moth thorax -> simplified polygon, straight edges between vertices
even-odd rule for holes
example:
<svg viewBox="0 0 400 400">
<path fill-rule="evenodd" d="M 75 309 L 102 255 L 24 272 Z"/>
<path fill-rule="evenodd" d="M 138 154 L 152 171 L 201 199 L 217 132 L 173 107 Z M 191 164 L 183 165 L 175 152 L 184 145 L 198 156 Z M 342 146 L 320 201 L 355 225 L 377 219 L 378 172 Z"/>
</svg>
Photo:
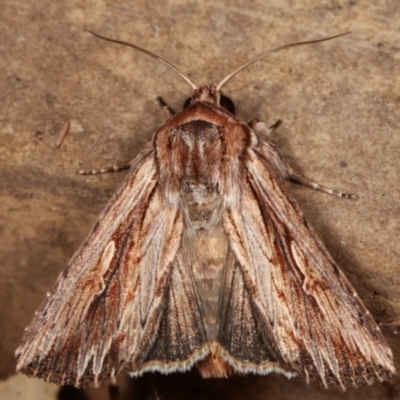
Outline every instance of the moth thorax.
<svg viewBox="0 0 400 400">
<path fill-rule="evenodd" d="M 219 224 L 220 220 L 222 199 L 221 186 L 217 184 L 221 179 L 221 159 L 220 154 L 223 146 L 220 127 L 207 121 L 199 120 L 194 120 L 178 126 L 172 132 L 171 145 L 174 169 L 174 181 L 179 182 L 180 194 L 180 202 L 183 208 L 186 221 L 186 226 L 190 229 L 210 229 Z"/>
</svg>

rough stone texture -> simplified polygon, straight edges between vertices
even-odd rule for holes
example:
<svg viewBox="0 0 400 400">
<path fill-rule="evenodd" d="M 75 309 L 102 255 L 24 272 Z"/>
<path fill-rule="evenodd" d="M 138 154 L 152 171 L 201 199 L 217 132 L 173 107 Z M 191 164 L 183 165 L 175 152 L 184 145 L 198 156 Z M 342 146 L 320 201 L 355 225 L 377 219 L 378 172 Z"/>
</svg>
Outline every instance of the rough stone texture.
<svg viewBox="0 0 400 400">
<path fill-rule="evenodd" d="M 0 305 L 0 377 L 5 378 L 14 372 L 14 353 L 24 328 L 58 274 L 88 232 L 96 217 L 123 178 L 124 172 L 84 178 L 76 173 L 81 168 L 100 168 L 134 156 L 166 117 L 155 97 L 161 95 L 176 110 L 191 93 L 186 84 L 162 64 L 133 50 L 101 41 L 84 32 L 85 28 L 143 46 L 171 60 L 196 83 L 217 82 L 241 63 L 269 48 L 293 41 L 313 39 L 351 30 L 353 34 L 330 42 L 292 49 L 272 56 L 244 71 L 226 86 L 225 91 L 235 102 L 239 115 L 248 121 L 256 116 L 270 124 L 279 118 L 285 122 L 271 137 L 283 155 L 294 167 L 324 184 L 358 194 L 359 201 L 345 201 L 294 185 L 289 185 L 310 220 L 378 322 L 393 350 L 398 368 L 400 347 L 395 325 L 399 322 L 400 308 L 399 244 L 400 240 L 400 160 L 400 41 L 400 6 L 397 0 L 356 1 L 324 0 L 183 1 L 143 1 L 127 2 L 104 0 L 57 2 L 46 0 L 2 0 L 0 18 L 0 230 L 1 234 Z M 298 379 L 287 380 L 280 376 L 248 376 L 225 380 L 200 380 L 194 373 L 163 377 L 156 375 L 137 380 L 133 385 L 147 398 L 251 399 L 391 399 L 400 398 L 398 379 L 345 393 L 335 390 L 325 390 Z M 55 148 L 69 121 L 72 127 L 60 149 Z"/>
</svg>

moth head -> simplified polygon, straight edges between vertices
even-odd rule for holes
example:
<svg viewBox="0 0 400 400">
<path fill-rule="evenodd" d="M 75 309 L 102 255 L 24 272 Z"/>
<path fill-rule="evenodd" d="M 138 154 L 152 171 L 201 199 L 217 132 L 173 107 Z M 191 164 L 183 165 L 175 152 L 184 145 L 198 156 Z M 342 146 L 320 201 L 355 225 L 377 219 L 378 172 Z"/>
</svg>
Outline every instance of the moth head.
<svg viewBox="0 0 400 400">
<path fill-rule="evenodd" d="M 205 84 L 207 85 L 202 85 L 195 89 L 194 90 L 192 96 L 185 101 L 183 108 L 185 108 L 194 103 L 199 102 L 206 102 L 210 103 L 215 104 L 225 109 L 235 115 L 235 107 L 233 101 L 228 97 L 222 94 L 220 90 L 217 90 L 217 87 L 213 84 Z"/>
<path fill-rule="evenodd" d="M 126 42 L 105 37 L 88 30 L 86 31 L 101 39 L 133 48 L 158 60 L 165 64 L 175 71 L 191 88 L 193 92 L 192 96 L 186 100 L 184 107 L 186 107 L 193 103 L 201 101 L 215 104 L 233 113 L 235 112 L 235 108 L 231 99 L 221 94 L 222 87 L 232 78 L 241 71 L 246 68 L 265 57 L 276 52 L 296 46 L 321 42 L 333 39 L 351 33 L 348 32 L 325 38 L 315 40 L 296 42 L 277 47 L 267 51 L 254 58 L 242 65 L 224 78 L 218 85 L 209 84 L 197 86 L 175 66 L 170 62 L 164 58 L 158 55 L 136 45 Z"/>
</svg>

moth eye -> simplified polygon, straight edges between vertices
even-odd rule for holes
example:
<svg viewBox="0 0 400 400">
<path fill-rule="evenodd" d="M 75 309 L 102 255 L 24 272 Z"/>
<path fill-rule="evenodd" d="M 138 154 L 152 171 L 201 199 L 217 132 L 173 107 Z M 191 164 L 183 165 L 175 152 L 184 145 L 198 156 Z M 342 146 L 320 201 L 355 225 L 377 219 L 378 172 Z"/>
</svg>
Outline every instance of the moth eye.
<svg viewBox="0 0 400 400">
<path fill-rule="evenodd" d="M 220 106 L 233 114 L 235 114 L 235 108 L 234 104 L 230 98 L 226 96 L 222 95 L 220 97 Z"/>
<path fill-rule="evenodd" d="M 191 97 L 187 99 L 186 100 L 184 103 L 183 108 L 184 108 L 188 107 L 192 99 Z"/>
</svg>

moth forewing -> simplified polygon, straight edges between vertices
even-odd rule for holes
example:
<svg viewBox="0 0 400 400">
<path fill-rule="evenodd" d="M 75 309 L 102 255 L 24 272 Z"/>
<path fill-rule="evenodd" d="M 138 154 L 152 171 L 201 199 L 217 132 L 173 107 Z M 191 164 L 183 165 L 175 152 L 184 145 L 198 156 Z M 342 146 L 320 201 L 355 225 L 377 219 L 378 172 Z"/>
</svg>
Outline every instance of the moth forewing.
<svg viewBox="0 0 400 400">
<path fill-rule="evenodd" d="M 321 381 L 325 386 L 336 385 L 343 387 L 356 386 L 363 381 L 367 383 L 374 380 L 374 376 L 382 379 L 394 371 L 391 352 L 378 327 L 350 284 L 308 224 L 304 222 L 304 217 L 296 204 L 285 191 L 276 170 L 270 168 L 269 162 L 260 155 L 251 158 L 248 167 L 247 191 L 243 193 L 240 209 L 230 212 L 225 222 L 230 244 L 240 263 L 249 287 L 255 288 L 253 299 L 259 318 L 270 324 L 271 341 L 276 343 L 282 361 L 292 366 L 298 373 Z"/>
<path fill-rule="evenodd" d="M 107 205 L 89 235 L 58 279 L 26 330 L 16 354 L 18 371 L 60 384 L 84 385 L 90 383 L 97 385 L 112 380 L 123 371 L 138 375 L 146 371 L 172 372 L 190 370 L 195 364 L 203 377 L 224 377 L 237 373 L 282 373 L 289 377 L 298 375 L 326 386 L 355 387 L 389 378 L 395 372 L 392 353 L 378 327 L 350 284 L 305 219 L 299 207 L 284 187 L 282 179 L 292 179 L 325 192 L 343 197 L 350 196 L 320 186 L 292 170 L 266 138 L 266 126 L 256 121 L 247 125 L 233 114 L 233 103 L 221 95 L 220 88 L 240 70 L 272 52 L 308 42 L 300 42 L 271 50 L 252 60 L 229 75 L 218 85 L 196 86 L 167 60 L 132 45 L 172 67 L 193 88 L 193 95 L 182 111 L 169 118 L 133 163 L 126 179 Z"/>
</svg>

